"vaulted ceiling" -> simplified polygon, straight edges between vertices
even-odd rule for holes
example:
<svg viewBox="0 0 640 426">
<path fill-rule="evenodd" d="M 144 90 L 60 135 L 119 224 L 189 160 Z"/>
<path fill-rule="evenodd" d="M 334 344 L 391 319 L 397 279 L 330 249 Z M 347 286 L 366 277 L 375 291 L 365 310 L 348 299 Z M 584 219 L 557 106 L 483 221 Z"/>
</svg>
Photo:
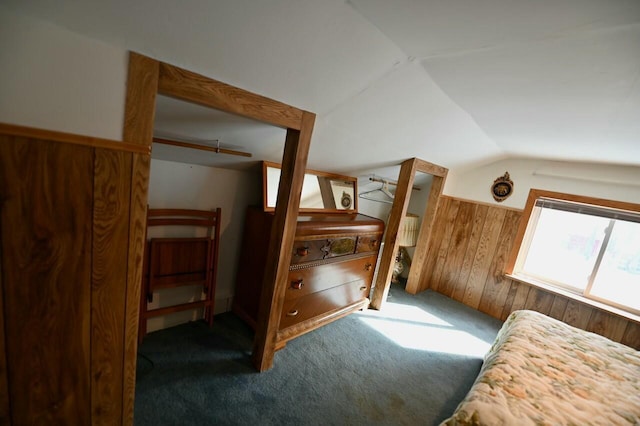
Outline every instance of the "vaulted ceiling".
<svg viewBox="0 0 640 426">
<path fill-rule="evenodd" d="M 640 166 L 640 0 L 335 0 L 195 0 L 184 2 L 145 0 L 57 0 L 9 0 L 5 3 L 16 12 L 36 17 L 109 44 L 133 50 L 318 114 L 309 159 L 309 168 L 342 172 L 392 165 L 416 156 L 452 169 L 469 167 L 508 157 L 524 157 L 635 165 Z M 272 161 L 274 130 L 256 128 L 248 132 L 227 132 L 223 138 L 215 119 L 200 120 L 176 113 L 157 123 L 167 133 L 177 133 L 181 127 L 192 129 L 192 137 L 247 148 Z"/>
</svg>

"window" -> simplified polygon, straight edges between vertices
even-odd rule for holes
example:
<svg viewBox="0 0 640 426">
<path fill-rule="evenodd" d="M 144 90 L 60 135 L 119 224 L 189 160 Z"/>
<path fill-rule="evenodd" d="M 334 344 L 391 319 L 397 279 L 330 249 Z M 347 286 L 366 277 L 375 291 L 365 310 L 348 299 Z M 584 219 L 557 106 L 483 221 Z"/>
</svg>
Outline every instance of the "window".
<svg viewBox="0 0 640 426">
<path fill-rule="evenodd" d="M 640 205 L 631 204 L 536 190 L 531 190 L 524 217 L 519 236 L 521 242 L 509 272 L 514 276 L 529 281 L 539 282 L 577 294 L 636 314 L 640 313 Z"/>
</svg>

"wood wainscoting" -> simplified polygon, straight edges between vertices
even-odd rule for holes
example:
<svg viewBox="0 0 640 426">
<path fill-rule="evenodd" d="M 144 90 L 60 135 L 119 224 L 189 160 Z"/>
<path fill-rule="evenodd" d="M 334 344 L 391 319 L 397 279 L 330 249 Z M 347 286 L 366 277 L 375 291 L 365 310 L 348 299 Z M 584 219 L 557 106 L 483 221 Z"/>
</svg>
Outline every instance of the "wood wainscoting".
<svg viewBox="0 0 640 426">
<path fill-rule="evenodd" d="M 127 381 L 126 370 L 135 373 L 136 338 L 137 330 L 127 326 L 127 293 L 139 300 L 139 279 L 128 279 L 128 271 L 142 268 L 142 255 L 130 249 L 129 239 L 144 239 L 144 214 L 146 203 L 147 173 L 136 171 L 135 162 L 148 164 L 149 150 L 146 146 L 10 125 L 0 124 L 0 425 L 57 424 L 98 424 L 117 425 L 125 423 L 127 400 L 123 398 L 123 389 L 134 390 Z"/>
<path fill-rule="evenodd" d="M 528 309 L 543 313 L 583 329 L 597 333 L 640 350 L 640 324 L 592 306 L 505 277 L 504 272 L 522 215 L 519 210 L 442 196 L 434 223 L 434 230 L 427 251 L 427 255 L 420 281 L 420 290 L 431 289 L 504 321 L 513 310 Z"/>
</svg>

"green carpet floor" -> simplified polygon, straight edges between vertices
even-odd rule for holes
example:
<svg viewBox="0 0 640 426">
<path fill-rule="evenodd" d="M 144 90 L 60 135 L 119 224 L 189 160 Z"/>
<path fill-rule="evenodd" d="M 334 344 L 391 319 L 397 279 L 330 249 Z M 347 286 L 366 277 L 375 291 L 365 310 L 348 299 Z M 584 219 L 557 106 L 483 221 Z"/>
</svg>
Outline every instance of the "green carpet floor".
<svg viewBox="0 0 640 426">
<path fill-rule="evenodd" d="M 139 349 L 134 421 L 136 425 L 434 425 L 450 415 L 471 386 L 481 366 L 482 358 L 502 323 L 430 290 L 413 297 L 398 286 L 392 286 L 386 308 L 381 311 L 367 311 L 356 313 L 289 342 L 285 349 L 276 353 L 274 368 L 259 375 L 251 366 L 252 331 L 231 312 L 216 316 L 214 327 L 210 329 L 202 322 L 190 323 L 148 334 Z"/>
</svg>

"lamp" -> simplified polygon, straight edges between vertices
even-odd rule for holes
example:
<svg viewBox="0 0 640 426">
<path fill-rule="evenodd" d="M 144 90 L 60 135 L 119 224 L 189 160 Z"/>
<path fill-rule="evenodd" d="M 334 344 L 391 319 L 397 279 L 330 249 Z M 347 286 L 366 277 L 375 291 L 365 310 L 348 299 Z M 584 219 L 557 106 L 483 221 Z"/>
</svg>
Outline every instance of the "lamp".
<svg viewBox="0 0 640 426">
<path fill-rule="evenodd" d="M 409 213 L 403 218 L 402 223 L 397 235 L 398 245 L 398 251 L 396 255 L 392 278 L 392 282 L 397 283 L 400 275 L 405 270 L 405 251 L 404 247 L 412 247 L 416 246 L 419 232 L 420 225 L 418 216 L 414 214 Z"/>
</svg>

